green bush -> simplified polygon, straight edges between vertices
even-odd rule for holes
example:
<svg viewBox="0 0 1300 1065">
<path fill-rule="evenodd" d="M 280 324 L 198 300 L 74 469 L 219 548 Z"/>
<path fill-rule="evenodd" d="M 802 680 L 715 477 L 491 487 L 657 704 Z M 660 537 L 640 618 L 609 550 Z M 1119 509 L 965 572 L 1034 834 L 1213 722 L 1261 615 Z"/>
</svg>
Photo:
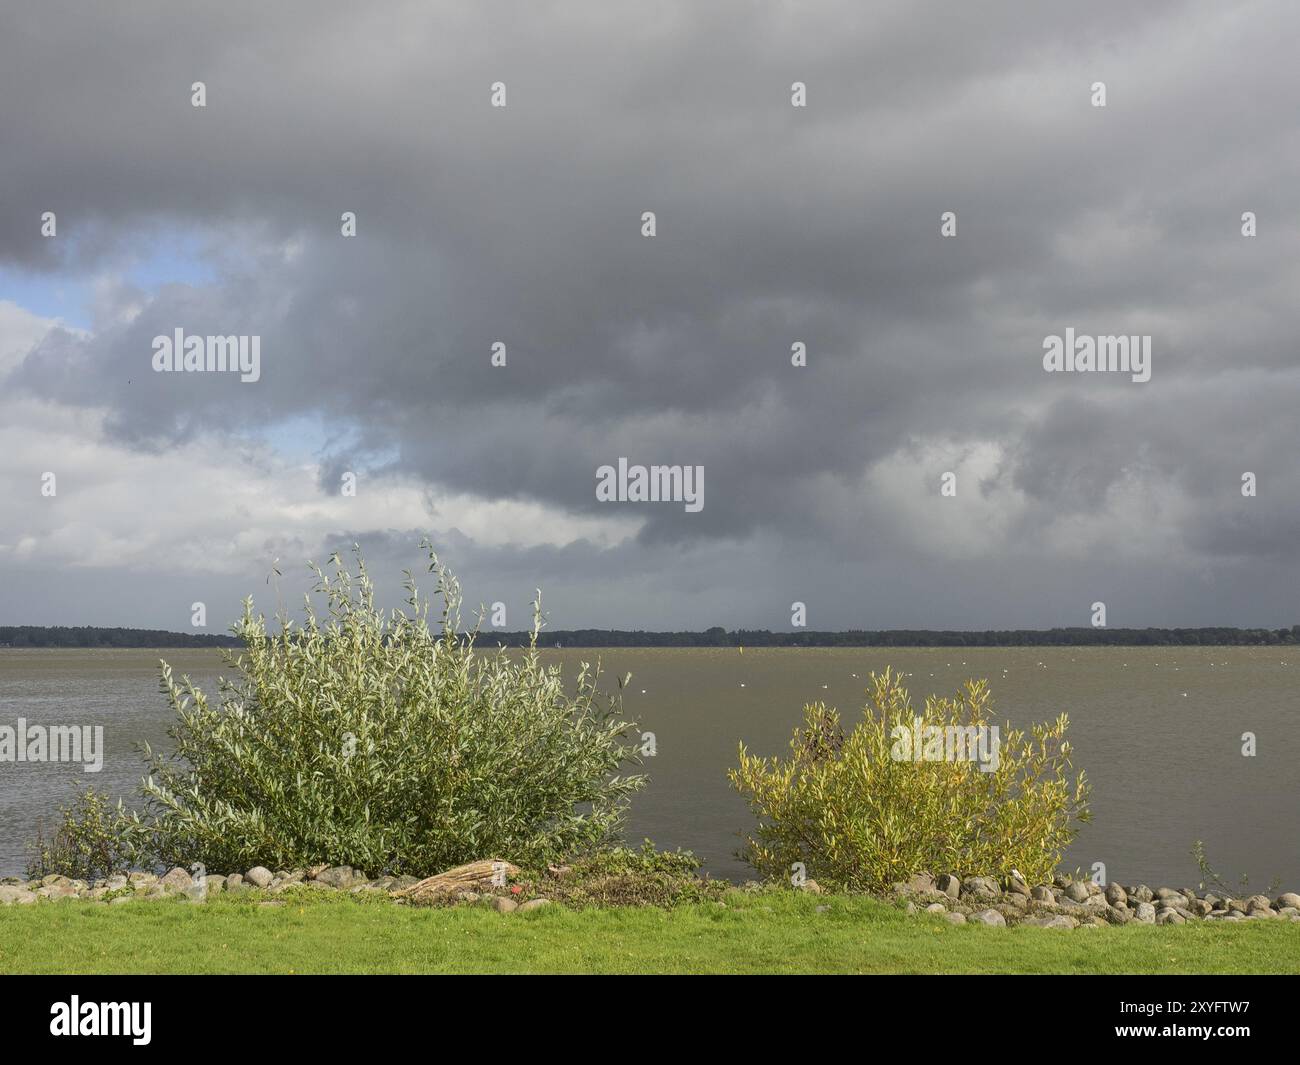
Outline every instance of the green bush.
<svg viewBox="0 0 1300 1065">
<path fill-rule="evenodd" d="M 460 635 L 459 584 L 429 549 L 429 565 L 442 603 L 440 635 L 427 624 L 428 604 L 407 572 L 407 609 L 386 613 L 375 608 L 373 586 L 358 552 L 355 574 L 334 555 L 330 574 L 312 566 L 328 612 L 319 618 L 309 595 L 300 628 L 281 614 L 280 631 L 272 636 L 248 599 L 234 631 L 246 643 L 243 652 L 225 652 L 239 676 L 220 682 L 220 706 L 163 663 L 162 687 L 179 719 L 170 731 L 175 753 L 151 758 L 143 825 L 154 833 L 159 860 L 229 872 L 259 864 L 275 869 L 326 863 L 350 865 L 370 873 L 427 875 L 470 860 L 497 857 L 523 864 L 545 864 L 603 844 L 615 835 L 629 796 L 644 784 L 643 776 L 618 774 L 635 753 L 622 739 L 633 726 L 619 719 L 616 700 L 603 698 L 596 689 L 600 671 L 583 664 L 573 696 L 567 694 L 558 666 L 543 666 L 535 643 L 541 620 L 539 593 L 530 647 L 516 654 L 475 652 L 474 633 Z"/>
<path fill-rule="evenodd" d="M 803 863 L 808 877 L 842 889 L 880 892 L 918 872 L 1005 876 L 1014 868 L 1031 883 L 1048 883 L 1079 823 L 1089 819 L 1086 778 L 1082 772 L 1070 783 L 1070 745 L 1063 739 L 1069 722 L 1064 714 L 1052 725 L 1035 725 L 1030 733 L 1002 728 L 996 771 L 984 773 L 977 761 L 961 760 L 915 761 L 894 757 L 899 728 L 911 731 L 914 721 L 943 730 L 992 725 L 987 682 L 969 681 L 954 699 L 928 697 L 922 712 L 916 713 L 897 673 L 872 674 L 874 688 L 863 718 L 846 737 L 836 712 L 819 703 L 805 707 L 803 728 L 795 731 L 789 759 L 752 757 L 741 743 L 738 767 L 728 773 L 733 786 L 745 797 L 758 820 L 757 831 L 747 841 L 742 856 L 765 876 L 787 879 L 794 863 Z"/>
<path fill-rule="evenodd" d="M 99 879 L 134 868 L 147 841 L 139 835 L 135 824 L 128 819 L 120 802 L 115 805 L 105 796 L 88 788 L 69 804 L 59 807 L 57 823 L 48 839 L 39 823 L 35 837 L 28 845 L 27 876 L 33 880 L 55 874 L 88 881 Z"/>
</svg>

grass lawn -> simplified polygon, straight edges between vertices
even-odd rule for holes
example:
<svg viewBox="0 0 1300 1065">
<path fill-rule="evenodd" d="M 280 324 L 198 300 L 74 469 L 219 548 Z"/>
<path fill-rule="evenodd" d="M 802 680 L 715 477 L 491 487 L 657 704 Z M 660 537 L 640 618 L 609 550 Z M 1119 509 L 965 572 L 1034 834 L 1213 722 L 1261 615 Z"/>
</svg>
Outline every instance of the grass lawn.
<svg viewBox="0 0 1300 1065">
<path fill-rule="evenodd" d="M 139 901 L 113 907 L 74 901 L 0 907 L 0 973 L 823 973 L 1300 973 L 1300 923 L 1276 921 L 1061 930 L 955 927 L 932 917 L 911 917 L 871 899 L 820 897 L 792 893 L 729 896 L 727 905 L 707 904 L 666 911 L 651 908 L 574 911 L 555 908 L 505 916 L 484 908 L 427 909 L 350 901 L 292 901 L 282 907 L 263 907 L 247 900 L 217 897 L 202 906 L 179 900 Z"/>
</svg>

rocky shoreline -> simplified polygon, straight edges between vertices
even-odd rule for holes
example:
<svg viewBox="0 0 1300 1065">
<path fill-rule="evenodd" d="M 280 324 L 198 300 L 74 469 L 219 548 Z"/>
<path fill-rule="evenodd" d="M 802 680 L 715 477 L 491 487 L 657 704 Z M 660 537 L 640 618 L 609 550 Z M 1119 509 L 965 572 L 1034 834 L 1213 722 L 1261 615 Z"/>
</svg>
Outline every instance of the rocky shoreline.
<svg viewBox="0 0 1300 1065">
<path fill-rule="evenodd" d="M 134 901 L 183 897 L 200 903 L 217 894 L 247 895 L 262 906 L 284 906 L 286 899 L 306 893 L 385 900 L 404 905 L 484 904 L 502 913 L 527 912 L 552 903 L 517 881 L 521 871 L 509 862 L 486 860 L 465 865 L 422 879 L 411 876 L 369 878 L 351 867 L 320 865 L 305 869 L 271 871 L 259 865 L 243 873 L 194 875 L 179 866 L 162 875 L 137 871 L 88 882 L 55 875 L 33 880 L 11 877 L 0 880 L 0 905 L 23 905 L 70 900 L 112 905 Z M 979 923 L 999 927 L 1022 925 L 1056 930 L 1129 924 L 1176 925 L 1194 921 L 1300 920 L 1300 895 L 1288 891 L 1272 899 L 1260 894 L 1237 898 L 1226 893 L 1111 883 L 1104 887 L 1092 881 L 1057 876 L 1051 885 L 1031 886 L 1017 878 L 937 876 L 923 873 L 893 887 L 893 897 L 907 913 L 941 916 L 953 924 Z M 802 889 L 815 895 L 824 893 L 815 881 L 808 880 Z M 551 867 L 550 877 L 564 878 L 567 867 Z M 741 891 L 767 890 L 753 881 Z"/>
<path fill-rule="evenodd" d="M 195 875 L 179 866 L 162 875 L 137 871 L 88 882 L 54 874 L 33 881 L 15 877 L 0 879 L 0 905 L 28 905 L 48 901 L 72 900 L 108 904 L 182 897 L 200 903 L 217 894 L 237 895 L 248 893 L 266 906 L 285 905 L 277 896 L 301 892 L 389 899 L 396 903 L 429 905 L 486 901 L 502 912 L 525 911 L 549 904 L 547 898 L 519 898 L 524 888 L 510 882 L 520 870 L 511 863 L 489 860 L 467 864 L 423 880 L 412 876 L 369 878 L 351 867 L 319 865 L 305 869 L 271 871 L 259 865 L 243 873 Z"/>
<path fill-rule="evenodd" d="M 894 886 L 894 894 L 908 912 L 941 915 L 954 924 L 976 922 L 994 926 L 1021 925 L 1060 929 L 1130 924 L 1177 925 L 1193 921 L 1300 920 L 1300 894 L 1285 892 L 1271 900 L 1263 894 L 1240 897 L 1191 889 L 1151 888 L 1143 884 L 1127 886 L 1113 882 L 1102 886 L 1090 880 L 1077 880 L 1057 875 L 1051 885 L 1030 886 L 1014 876 L 999 883 L 995 878 L 978 876 L 963 880 L 949 873 L 936 878 L 926 872 Z"/>
</svg>

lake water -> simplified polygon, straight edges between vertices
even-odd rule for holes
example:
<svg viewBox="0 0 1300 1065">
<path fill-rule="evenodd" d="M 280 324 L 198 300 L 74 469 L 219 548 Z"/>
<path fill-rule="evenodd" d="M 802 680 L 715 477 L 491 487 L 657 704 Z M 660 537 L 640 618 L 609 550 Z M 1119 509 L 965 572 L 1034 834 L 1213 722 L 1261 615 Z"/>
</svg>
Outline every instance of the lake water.
<svg viewBox="0 0 1300 1065">
<path fill-rule="evenodd" d="M 625 714 L 657 737 L 658 754 L 645 765 L 652 782 L 634 801 L 627 836 L 694 850 L 713 874 L 743 881 L 750 873 L 734 856 L 750 814 L 725 779 L 742 738 L 754 753 L 784 753 L 804 702 L 822 700 L 839 708 L 847 726 L 861 710 L 867 675 L 888 665 L 905 672 L 915 701 L 930 693 L 952 694 L 968 676 L 989 678 L 999 716 L 1021 727 L 1068 712 L 1076 764 L 1093 780 L 1093 817 L 1066 858 L 1070 868 L 1104 861 L 1109 879 L 1179 887 L 1200 880 L 1190 847 L 1201 838 L 1216 869 L 1228 881 L 1247 873 L 1257 891 L 1277 877 L 1286 889 L 1300 890 L 1300 648 L 1172 648 L 770 649 L 649 649 L 547 652 L 572 676 L 580 660 L 600 658 L 609 680 L 631 671 Z M 156 685 L 159 656 L 211 687 L 222 667 L 217 652 L 191 651 L 0 649 L 0 726 L 28 722 L 105 726 L 105 765 L 100 774 L 84 774 L 78 766 L 0 763 L 0 875 L 19 874 L 24 866 L 24 842 L 54 806 L 87 784 L 129 797 L 142 772 L 135 743 L 165 744 L 170 712 Z M 1242 757 L 1242 732 L 1257 735 L 1257 756 Z"/>
</svg>

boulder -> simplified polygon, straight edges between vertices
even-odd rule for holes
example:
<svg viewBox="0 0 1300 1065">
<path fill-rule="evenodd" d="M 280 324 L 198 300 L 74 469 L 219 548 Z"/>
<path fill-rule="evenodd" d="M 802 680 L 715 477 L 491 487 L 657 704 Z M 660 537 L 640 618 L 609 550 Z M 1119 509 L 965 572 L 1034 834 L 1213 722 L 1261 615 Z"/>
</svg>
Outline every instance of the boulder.
<svg viewBox="0 0 1300 1065">
<path fill-rule="evenodd" d="M 1127 891 L 1128 896 L 1140 903 L 1153 901 L 1154 895 L 1152 890 L 1144 884 L 1140 884 L 1133 887 Z"/>
<path fill-rule="evenodd" d="M 1108 904 L 1112 906 L 1125 906 L 1127 903 L 1127 894 L 1123 887 L 1118 883 L 1112 882 L 1105 888 L 1105 897 Z"/>
<path fill-rule="evenodd" d="M 995 909 L 985 909 L 971 915 L 970 920 L 990 926 L 999 927 L 1005 927 L 1006 921 L 1003 915 Z"/>
<path fill-rule="evenodd" d="M 1064 915 L 1055 915 L 1029 918 L 1022 922 L 1024 925 L 1042 928 L 1068 930 L 1076 928 L 1078 923 L 1071 917 Z"/>
<path fill-rule="evenodd" d="M 166 890 L 183 893 L 191 890 L 195 885 L 193 876 L 186 870 L 178 866 L 173 868 L 161 878 L 161 883 Z"/>
<path fill-rule="evenodd" d="M 1177 910 L 1171 909 L 1164 909 L 1159 912 L 1156 917 L 1156 924 L 1160 925 L 1173 924 L 1185 924 L 1185 919 Z"/>
<path fill-rule="evenodd" d="M 907 880 L 904 885 L 904 892 L 911 894 L 924 894 L 931 893 L 936 891 L 935 881 L 932 875 L 926 872 L 922 872 L 914 875 Z"/>
<path fill-rule="evenodd" d="M 1134 913 L 1122 905 L 1114 905 L 1109 908 L 1106 914 L 1107 919 L 1113 924 L 1121 925 L 1126 924 L 1134 919 Z"/>
<path fill-rule="evenodd" d="M 977 876 L 968 879 L 961 885 L 960 892 L 961 896 L 979 899 L 996 899 L 1000 893 L 996 881 L 989 877 Z"/>
<path fill-rule="evenodd" d="M 0 886 L 0 904 L 6 905 L 15 904 L 23 905 L 36 903 L 38 898 L 36 894 L 24 888 L 13 885 Z"/>
<path fill-rule="evenodd" d="M 492 900 L 493 909 L 499 913 L 508 914 L 513 912 L 518 909 L 518 905 L 513 899 L 502 896 L 497 896 Z"/>
<path fill-rule="evenodd" d="M 1065 890 L 1065 894 L 1071 901 L 1082 904 L 1090 897 L 1089 882 L 1085 881 L 1071 881 Z"/>
<path fill-rule="evenodd" d="M 1156 911 L 1154 906 L 1149 902 L 1139 902 L 1134 912 L 1134 920 L 1141 923 L 1150 924 L 1154 924 L 1156 920 Z"/>
<path fill-rule="evenodd" d="M 548 906 L 552 904 L 550 899 L 545 898 L 536 898 L 523 903 L 518 908 L 520 912 L 531 912 Z M 826 912 L 829 907 L 818 907 L 818 912 Z"/>
<path fill-rule="evenodd" d="M 1282 894 L 1277 897 L 1276 904 L 1279 910 L 1290 908 L 1300 909 L 1300 894 L 1287 892 Z"/>
<path fill-rule="evenodd" d="M 942 903 L 937 902 L 926 906 L 924 911 L 934 914 L 942 914 L 948 912 L 946 906 Z"/>
<path fill-rule="evenodd" d="M 315 876 L 315 881 L 329 887 L 342 890 L 352 886 L 356 881 L 365 879 L 348 866 L 336 866 L 334 867 L 327 867 L 318 871 Z"/>
<path fill-rule="evenodd" d="M 967 919 L 965 915 L 959 912 L 951 912 L 946 915 L 946 920 L 950 923 L 956 925 L 963 925 L 967 923 Z"/>
<path fill-rule="evenodd" d="M 1044 886 L 1036 886 L 1031 891 L 1031 898 L 1038 902 L 1049 904 L 1055 903 L 1055 896 L 1051 888 Z"/>
<path fill-rule="evenodd" d="M 264 888 L 268 887 L 274 878 L 271 872 L 263 866 L 257 866 L 247 871 L 244 875 L 244 879 L 257 888 Z"/>
<path fill-rule="evenodd" d="M 431 904 L 467 890 L 489 892 L 500 884 L 494 882 L 494 878 L 498 881 L 518 874 L 518 867 L 508 862 L 488 859 L 460 866 L 420 881 L 409 887 L 391 892 L 397 897 L 419 904 Z"/>
<path fill-rule="evenodd" d="M 939 877 L 936 885 L 939 891 L 947 895 L 949 898 L 956 899 L 960 896 L 961 882 L 959 878 L 953 874 L 944 874 Z"/>
</svg>

